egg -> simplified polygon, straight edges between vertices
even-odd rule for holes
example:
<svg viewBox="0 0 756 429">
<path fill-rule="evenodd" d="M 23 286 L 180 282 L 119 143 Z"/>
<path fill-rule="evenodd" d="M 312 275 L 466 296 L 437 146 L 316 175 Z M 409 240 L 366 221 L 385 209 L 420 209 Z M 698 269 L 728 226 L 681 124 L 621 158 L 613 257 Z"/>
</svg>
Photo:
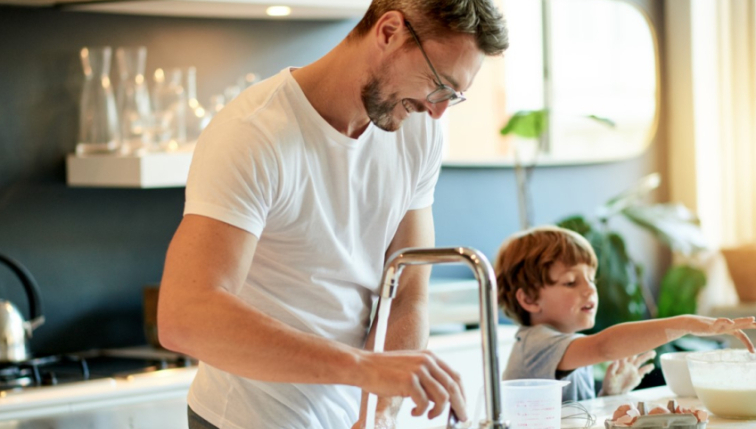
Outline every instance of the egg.
<svg viewBox="0 0 756 429">
<path fill-rule="evenodd" d="M 648 412 L 648 415 L 663 414 L 669 414 L 670 412 L 667 408 L 660 406 L 656 406 Z"/>
<path fill-rule="evenodd" d="M 707 412 L 703 410 L 695 410 L 694 414 L 699 422 L 707 422 L 708 420 L 708 412 Z"/>
<path fill-rule="evenodd" d="M 612 418 L 612 420 L 617 420 L 622 417 L 627 415 L 629 410 L 633 409 L 635 407 L 631 404 L 624 404 L 620 406 L 614 411 Z"/>
<path fill-rule="evenodd" d="M 638 417 L 628 416 L 630 415 L 626 415 L 621 417 L 615 421 L 615 426 L 625 427 L 629 427 L 634 423 L 637 418 Z"/>
</svg>

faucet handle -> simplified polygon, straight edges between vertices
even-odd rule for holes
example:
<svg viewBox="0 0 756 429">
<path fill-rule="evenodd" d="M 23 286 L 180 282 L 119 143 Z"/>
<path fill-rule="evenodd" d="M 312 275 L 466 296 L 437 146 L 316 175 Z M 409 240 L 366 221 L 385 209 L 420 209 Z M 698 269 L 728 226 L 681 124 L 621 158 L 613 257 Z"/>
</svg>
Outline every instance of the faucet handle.
<svg viewBox="0 0 756 429">
<path fill-rule="evenodd" d="M 446 429 L 468 429 L 472 428 L 472 418 L 467 421 L 461 423 L 455 413 L 451 407 L 449 407 L 449 414 L 447 422 Z"/>
</svg>

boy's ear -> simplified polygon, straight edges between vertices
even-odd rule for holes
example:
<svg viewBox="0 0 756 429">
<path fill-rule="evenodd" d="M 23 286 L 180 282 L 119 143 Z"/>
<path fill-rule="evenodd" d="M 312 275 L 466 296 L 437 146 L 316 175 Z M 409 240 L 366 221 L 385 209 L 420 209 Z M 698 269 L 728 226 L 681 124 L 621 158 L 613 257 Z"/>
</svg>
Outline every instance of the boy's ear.
<svg viewBox="0 0 756 429">
<path fill-rule="evenodd" d="M 539 303 L 528 295 L 523 289 L 518 289 L 516 292 L 516 298 L 520 306 L 528 312 L 531 313 L 541 313 L 541 308 Z"/>
</svg>

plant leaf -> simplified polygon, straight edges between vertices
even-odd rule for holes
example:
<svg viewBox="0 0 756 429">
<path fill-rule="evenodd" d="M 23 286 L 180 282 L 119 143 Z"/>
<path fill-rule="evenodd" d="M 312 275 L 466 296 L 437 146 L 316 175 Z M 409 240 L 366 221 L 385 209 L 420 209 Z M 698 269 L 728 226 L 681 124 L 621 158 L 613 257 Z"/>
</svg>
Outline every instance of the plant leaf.
<svg viewBox="0 0 756 429">
<path fill-rule="evenodd" d="M 628 206 L 635 205 L 661 184 L 661 175 L 658 173 L 652 173 L 642 178 L 632 187 L 607 201 L 604 205 L 599 207 L 598 212 L 598 217 L 602 219 L 607 219 L 611 216 L 618 213 Z"/>
<path fill-rule="evenodd" d="M 546 109 L 539 110 L 522 110 L 517 112 L 512 116 L 504 127 L 500 131 L 501 135 L 514 134 L 524 138 L 539 138 L 546 129 L 548 125 L 548 114 Z"/>
<path fill-rule="evenodd" d="M 592 230 L 591 226 L 585 218 L 581 216 L 578 215 L 570 217 L 564 219 L 557 224 L 559 226 L 576 232 L 584 237 L 588 235 Z"/>
<path fill-rule="evenodd" d="M 616 123 L 610 119 L 608 118 L 602 117 L 595 115 L 587 115 L 586 117 L 590 119 L 594 120 L 602 124 L 612 128 L 616 127 Z"/>
<path fill-rule="evenodd" d="M 688 256 L 708 248 L 708 243 L 700 227 L 697 217 L 682 204 L 655 204 L 642 206 L 638 205 L 625 207 L 621 212 L 624 216 L 637 225 L 649 231 L 661 241 L 666 244 L 673 250 Z"/>
<path fill-rule="evenodd" d="M 703 271 L 697 268 L 686 265 L 677 265 L 669 269 L 662 280 L 659 293 L 658 312 L 658 318 L 670 317 L 685 314 L 695 314 L 697 305 L 697 298 L 699 293 L 706 283 L 706 277 Z"/>
</svg>

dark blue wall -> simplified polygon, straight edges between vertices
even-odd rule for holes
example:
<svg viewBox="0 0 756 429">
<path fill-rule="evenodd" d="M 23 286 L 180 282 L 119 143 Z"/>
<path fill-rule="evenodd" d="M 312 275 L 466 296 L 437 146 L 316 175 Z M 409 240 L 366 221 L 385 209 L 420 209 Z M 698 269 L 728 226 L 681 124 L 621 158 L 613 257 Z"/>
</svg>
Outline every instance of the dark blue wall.
<svg viewBox="0 0 756 429">
<path fill-rule="evenodd" d="M 122 16 L 65 12 L 60 10 L 0 7 L 0 251 L 21 261 L 33 273 L 41 287 L 48 322 L 36 332 L 31 345 L 36 354 L 145 343 L 142 328 L 141 290 L 144 285 L 159 282 L 166 248 L 181 217 L 184 189 L 137 190 L 68 188 L 65 184 L 64 156 L 74 150 L 77 130 L 78 104 L 83 79 L 77 53 L 82 46 L 148 46 L 148 73 L 158 67 L 197 65 L 200 102 L 234 82 L 239 75 L 253 70 L 266 77 L 289 65 L 304 65 L 324 54 L 350 30 L 354 21 L 312 22 L 216 20 Z M 438 246 L 461 245 L 477 247 L 493 258 L 500 241 L 518 228 L 514 179 L 511 169 L 443 169 L 436 193 L 435 213 Z M 538 168 L 534 174 L 532 186 L 537 223 L 546 223 L 573 212 L 590 213 L 597 205 L 650 171 L 664 171 L 664 145 L 658 142 L 642 157 L 624 162 L 591 166 Z M 618 225 L 629 232 L 630 247 L 651 269 L 648 277 L 653 281 L 666 263 L 666 256 L 651 240 L 627 225 Z M 27 312 L 20 286 L 7 270 L 0 268 L 0 298 L 10 299 Z M 446 267 L 433 272 L 439 276 L 469 276 L 463 267 Z"/>
</svg>

